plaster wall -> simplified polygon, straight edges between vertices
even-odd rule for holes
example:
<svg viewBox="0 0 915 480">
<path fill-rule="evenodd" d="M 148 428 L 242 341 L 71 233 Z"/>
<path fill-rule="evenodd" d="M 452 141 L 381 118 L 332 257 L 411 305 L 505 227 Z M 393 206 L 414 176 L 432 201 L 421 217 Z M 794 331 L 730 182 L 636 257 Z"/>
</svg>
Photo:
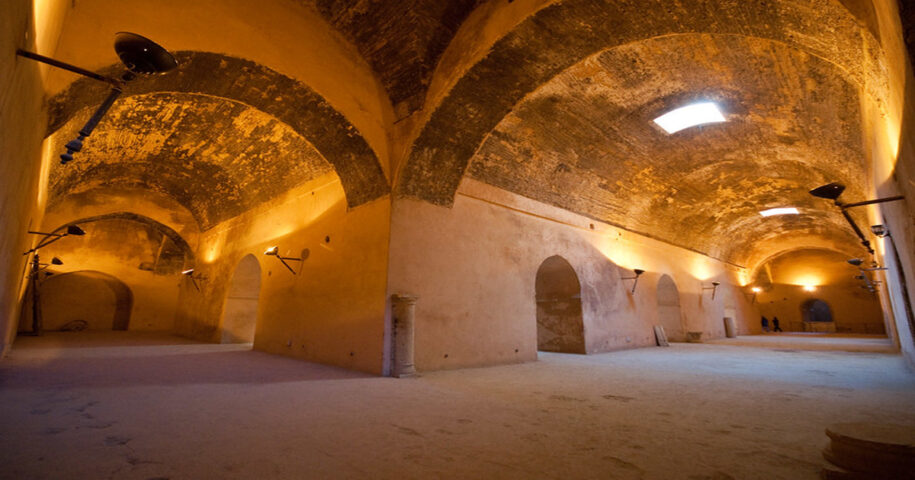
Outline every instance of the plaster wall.
<svg viewBox="0 0 915 480">
<path fill-rule="evenodd" d="M 342 188 L 336 175 L 329 174 L 290 191 L 273 201 L 242 214 L 202 233 L 195 272 L 206 276 L 199 293 L 187 282 L 182 282 L 176 330 L 181 335 L 218 342 L 222 335 L 224 304 L 235 268 L 243 257 L 251 253 L 257 260 L 262 271 L 254 344 L 256 350 L 378 374 L 382 373 L 384 358 L 384 316 L 390 205 L 388 197 L 347 210 Z M 303 262 L 289 262 L 298 274 L 293 275 L 275 258 L 263 255 L 265 250 L 275 244 L 281 256 L 303 258 Z"/>
<path fill-rule="evenodd" d="M 98 272 L 90 272 L 82 271 L 53 276 L 43 279 L 41 286 L 41 301 L 42 331 L 60 330 L 76 320 L 86 322 L 86 329 L 99 331 L 108 330 L 128 330 L 132 306 L 132 293 L 126 285 L 114 278 Z M 31 329 L 31 303 L 23 306 L 23 324 L 19 325 L 21 330 L 27 331 Z"/>
<path fill-rule="evenodd" d="M 784 331 L 803 332 L 804 328 L 801 307 L 803 303 L 810 299 L 818 299 L 827 303 L 832 313 L 836 333 L 886 334 L 881 306 L 878 297 L 855 285 L 833 285 L 819 286 L 815 292 L 805 292 L 799 285 L 774 284 L 771 289 L 758 294 L 757 299 L 761 316 L 766 316 L 770 321 L 770 330 L 772 327 L 771 320 L 773 316 L 777 316 Z"/>
<path fill-rule="evenodd" d="M 887 71 L 888 93 L 885 103 L 867 102 L 864 109 L 866 119 L 866 143 L 873 168 L 873 181 L 877 196 L 905 195 L 905 201 L 882 204 L 869 210 L 871 220 L 875 223 L 882 223 L 889 227 L 899 254 L 899 262 L 886 260 L 888 255 L 882 241 L 878 243 L 878 255 L 887 266 L 894 265 L 894 277 L 906 279 L 909 300 L 915 298 L 915 228 L 912 221 L 915 210 L 915 78 L 903 36 L 897 4 L 894 0 L 875 0 L 874 4 L 879 25 L 881 43 L 887 59 Z M 900 347 L 909 364 L 915 366 L 915 339 L 912 324 L 904 304 L 905 300 L 899 287 L 890 287 L 891 303 Z"/>
<path fill-rule="evenodd" d="M 39 224 L 43 206 L 39 201 L 39 182 L 42 163 L 42 141 L 47 114 L 41 109 L 44 93 L 43 73 L 47 70 L 38 63 L 15 56 L 16 48 L 34 49 L 38 46 L 52 48 L 56 45 L 60 27 L 65 16 L 67 2 L 50 0 L 36 1 L 11 0 L 3 2 L 3 13 L 0 17 L 0 337 L 0 358 L 7 353 L 14 336 L 19 315 L 20 299 L 24 289 L 24 271 L 27 258 L 20 253 L 27 250 L 33 238 L 25 232 Z"/>
<path fill-rule="evenodd" d="M 655 345 L 653 327 L 658 321 L 656 286 L 663 273 L 671 276 L 678 286 L 684 329 L 703 333 L 704 338 L 724 337 L 725 298 L 730 298 L 729 309 L 744 334 L 755 330 L 745 319 L 757 317 L 737 286 L 743 270 L 697 253 L 650 239 L 465 178 L 452 209 L 410 199 L 396 199 L 393 208 L 388 295 L 400 293 L 418 295 L 415 320 L 415 363 L 419 371 L 529 361 L 537 359 L 537 335 L 535 281 L 538 268 L 546 258 L 559 254 L 572 265 L 581 283 L 581 298 L 587 353 Z M 630 295 L 632 268 L 645 268 L 634 295 Z M 713 281 L 721 282 L 714 301 L 706 287 Z"/>
</svg>

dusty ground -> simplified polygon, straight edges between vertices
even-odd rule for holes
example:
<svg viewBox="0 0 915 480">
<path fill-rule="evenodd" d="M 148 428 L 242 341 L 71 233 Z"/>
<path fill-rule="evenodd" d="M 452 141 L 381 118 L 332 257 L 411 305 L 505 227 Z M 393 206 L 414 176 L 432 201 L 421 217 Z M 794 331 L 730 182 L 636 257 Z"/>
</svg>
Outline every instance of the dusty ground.
<svg viewBox="0 0 915 480">
<path fill-rule="evenodd" d="M 171 337 L 82 333 L 18 339 L 10 357 L 0 363 L 0 478 L 19 479 L 425 478 L 816 479 L 823 461 L 819 452 L 827 443 L 823 427 L 842 420 L 915 424 L 915 375 L 907 371 L 899 355 L 797 350 L 804 345 L 779 343 L 773 348 L 683 344 L 589 356 L 541 354 L 539 363 L 432 373 L 412 379 L 379 378 L 249 351 L 243 346 L 202 345 Z"/>
</svg>

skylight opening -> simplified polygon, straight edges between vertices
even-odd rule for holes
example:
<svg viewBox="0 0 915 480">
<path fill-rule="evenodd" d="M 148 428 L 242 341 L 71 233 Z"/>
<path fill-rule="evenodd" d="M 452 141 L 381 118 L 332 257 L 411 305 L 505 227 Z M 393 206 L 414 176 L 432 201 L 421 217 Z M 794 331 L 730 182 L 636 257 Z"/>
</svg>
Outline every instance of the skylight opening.
<svg viewBox="0 0 915 480">
<path fill-rule="evenodd" d="M 783 207 L 779 208 L 774 208 L 758 212 L 763 216 L 766 217 L 777 215 L 794 215 L 799 214 L 798 208 L 793 207 Z"/>
<path fill-rule="evenodd" d="M 655 123 L 665 130 L 668 134 L 672 134 L 690 127 L 707 124 L 725 122 L 726 120 L 716 104 L 712 102 L 702 102 L 688 105 L 671 111 L 654 119 Z"/>
</svg>

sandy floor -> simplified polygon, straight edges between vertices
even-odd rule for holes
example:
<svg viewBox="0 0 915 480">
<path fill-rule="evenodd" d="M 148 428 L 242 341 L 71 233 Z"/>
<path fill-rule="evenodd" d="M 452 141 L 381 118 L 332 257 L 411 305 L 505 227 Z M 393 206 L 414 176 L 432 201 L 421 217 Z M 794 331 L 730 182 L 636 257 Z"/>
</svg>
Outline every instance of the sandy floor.
<svg viewBox="0 0 915 480">
<path fill-rule="evenodd" d="M 432 373 L 412 379 L 379 378 L 245 350 L 244 346 L 201 345 L 169 337 L 80 333 L 18 339 L 9 358 L 0 363 L 0 478 L 24 479 L 421 478 L 816 479 L 823 463 L 819 452 L 827 443 L 823 428 L 839 421 L 868 421 L 915 425 L 915 379 L 897 355 L 700 344 L 686 344 L 589 356 L 541 354 L 539 363 Z"/>
</svg>

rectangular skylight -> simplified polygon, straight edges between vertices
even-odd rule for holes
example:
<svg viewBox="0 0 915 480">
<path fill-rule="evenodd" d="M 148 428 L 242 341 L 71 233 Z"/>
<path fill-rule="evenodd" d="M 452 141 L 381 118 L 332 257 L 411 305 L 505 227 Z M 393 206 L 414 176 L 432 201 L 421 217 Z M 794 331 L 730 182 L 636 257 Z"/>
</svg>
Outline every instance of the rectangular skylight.
<svg viewBox="0 0 915 480">
<path fill-rule="evenodd" d="M 799 214 L 798 208 L 793 207 L 784 207 L 780 208 L 774 208 L 758 212 L 763 216 L 766 217 L 777 215 L 794 215 Z"/>
<path fill-rule="evenodd" d="M 703 102 L 685 106 L 671 111 L 654 119 L 654 122 L 664 129 L 668 134 L 672 134 L 684 129 L 695 126 L 704 124 L 725 122 L 726 120 L 714 102 Z"/>
</svg>

